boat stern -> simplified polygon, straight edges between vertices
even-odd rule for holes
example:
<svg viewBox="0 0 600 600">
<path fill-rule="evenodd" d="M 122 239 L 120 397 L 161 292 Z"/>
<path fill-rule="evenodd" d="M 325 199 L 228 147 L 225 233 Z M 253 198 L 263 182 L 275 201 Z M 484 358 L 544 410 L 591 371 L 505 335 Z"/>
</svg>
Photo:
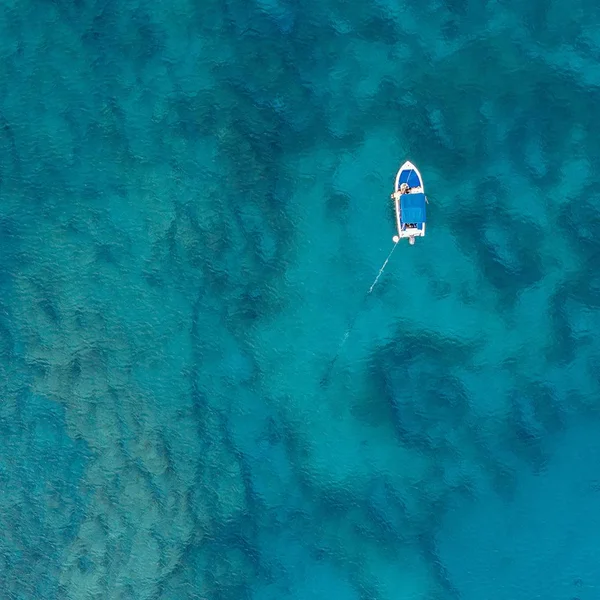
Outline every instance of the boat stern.
<svg viewBox="0 0 600 600">
<path fill-rule="evenodd" d="M 426 199 L 424 193 L 412 192 L 397 195 L 395 201 L 397 228 L 398 232 L 397 237 L 400 239 L 409 238 L 410 243 L 413 244 L 416 237 L 424 237 L 426 230 Z"/>
</svg>

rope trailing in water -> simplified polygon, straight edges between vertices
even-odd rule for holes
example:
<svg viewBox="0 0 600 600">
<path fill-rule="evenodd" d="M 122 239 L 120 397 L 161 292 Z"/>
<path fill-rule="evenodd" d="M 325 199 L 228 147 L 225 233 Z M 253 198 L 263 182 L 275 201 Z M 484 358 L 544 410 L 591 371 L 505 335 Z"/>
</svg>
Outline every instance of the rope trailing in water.
<svg viewBox="0 0 600 600">
<path fill-rule="evenodd" d="M 374 281 L 369 289 L 367 293 L 367 297 L 370 294 L 377 283 L 383 272 L 393 253 L 399 241 L 398 239 L 397 243 L 396 241 L 390 252 L 379 271 Z"/>
<path fill-rule="evenodd" d="M 364 297 L 362 302 L 351 321 L 344 335 L 336 353 L 332 360 L 331 360 L 325 373 L 321 379 L 321 386 L 325 386 L 329 383 L 330 377 L 337 360 L 356 322 L 359 315 L 362 311 L 365 304 L 387 265 L 394 251 L 398 244 L 399 240 L 397 240 L 388 255 L 368 291 Z"/>
</svg>

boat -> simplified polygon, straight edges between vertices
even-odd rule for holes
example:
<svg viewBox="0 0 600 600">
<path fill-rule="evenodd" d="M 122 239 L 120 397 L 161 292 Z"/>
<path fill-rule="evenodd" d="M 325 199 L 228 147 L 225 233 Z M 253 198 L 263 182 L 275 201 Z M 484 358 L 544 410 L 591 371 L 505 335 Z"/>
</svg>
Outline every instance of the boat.
<svg viewBox="0 0 600 600">
<path fill-rule="evenodd" d="M 392 237 L 396 244 L 402 239 L 408 238 L 410 244 L 414 245 L 416 237 L 424 237 L 426 229 L 426 209 L 427 199 L 425 195 L 422 177 L 418 169 L 410 161 L 406 161 L 397 172 L 395 180 L 394 192 L 391 196 L 395 204 L 396 221 L 398 234 Z"/>
</svg>

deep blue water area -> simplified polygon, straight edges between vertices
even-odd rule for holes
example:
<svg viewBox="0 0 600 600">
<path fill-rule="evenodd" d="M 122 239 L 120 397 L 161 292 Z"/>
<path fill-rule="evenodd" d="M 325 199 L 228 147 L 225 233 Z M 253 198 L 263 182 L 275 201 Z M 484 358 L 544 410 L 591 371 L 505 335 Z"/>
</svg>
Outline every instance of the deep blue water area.
<svg viewBox="0 0 600 600">
<path fill-rule="evenodd" d="M 0 5 L 0 594 L 1 599 L 88 600 L 596 600 L 600 593 L 600 519 L 600 120 L 600 5 L 590 0 L 514 2 L 456 0 L 413 2 L 326 0 L 171 0 L 7 0 Z M 372 293 L 366 295 L 392 245 L 395 224 L 390 194 L 397 169 L 407 158 L 420 167 L 429 201 L 426 238 L 398 246 Z"/>
</svg>

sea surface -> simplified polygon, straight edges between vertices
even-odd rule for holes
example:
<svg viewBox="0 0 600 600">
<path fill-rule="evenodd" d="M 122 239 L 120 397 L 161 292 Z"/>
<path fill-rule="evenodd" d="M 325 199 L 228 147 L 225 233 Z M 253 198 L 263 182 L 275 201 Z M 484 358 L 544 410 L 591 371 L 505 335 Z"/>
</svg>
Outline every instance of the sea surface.
<svg viewBox="0 0 600 600">
<path fill-rule="evenodd" d="M 3 0 L 0 14 L 0 600 L 598 600 L 600 593 L 600 7 L 594 0 L 425 0 L 418 2 L 383 0 Z M 399 165 L 408 158 L 420 168 L 429 200 L 427 236 L 413 245 L 399 244 L 371 294 L 366 294 L 393 245 L 392 182 Z"/>
</svg>

